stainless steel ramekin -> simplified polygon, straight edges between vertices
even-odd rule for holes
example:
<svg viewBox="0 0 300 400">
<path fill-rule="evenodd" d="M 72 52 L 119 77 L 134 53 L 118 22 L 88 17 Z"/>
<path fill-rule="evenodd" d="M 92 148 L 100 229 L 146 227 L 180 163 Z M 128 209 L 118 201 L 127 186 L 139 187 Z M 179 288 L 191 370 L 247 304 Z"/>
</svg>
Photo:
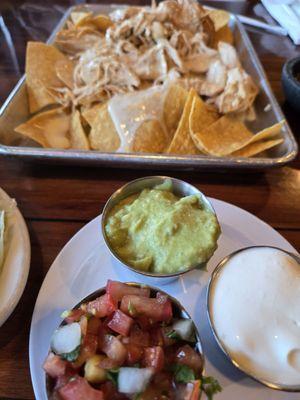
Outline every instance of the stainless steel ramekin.
<svg viewBox="0 0 300 400">
<path fill-rule="evenodd" d="M 212 289 L 217 280 L 219 276 L 221 271 L 225 268 L 229 260 L 239 253 L 246 251 L 253 248 L 270 248 L 282 251 L 296 260 L 300 265 L 300 256 L 281 249 L 274 246 L 268 246 L 261 245 L 257 246 L 250 246 L 236 251 L 227 256 L 217 265 L 212 274 L 208 285 L 207 294 L 207 312 L 209 323 L 215 339 L 217 342 L 220 348 L 234 366 L 255 380 L 272 389 L 290 392 L 300 392 L 300 378 L 299 381 L 299 385 L 288 385 L 271 382 L 253 374 L 236 361 L 229 353 L 224 344 L 219 337 L 214 325 L 213 319 L 212 315 L 213 315 L 211 304 L 211 295 Z"/>
<path fill-rule="evenodd" d="M 196 268 L 204 268 L 209 260 L 199 265 L 192 266 L 171 274 L 156 274 L 151 272 L 147 272 L 136 269 L 134 267 L 122 260 L 114 250 L 110 244 L 105 229 L 106 222 L 109 214 L 113 207 L 117 205 L 120 201 L 132 195 L 140 192 L 146 188 L 152 188 L 168 180 L 172 181 L 173 193 L 179 197 L 184 197 L 190 195 L 196 194 L 200 197 L 203 204 L 216 216 L 215 210 L 205 195 L 195 187 L 184 181 L 178 179 L 165 176 L 150 176 L 131 181 L 116 191 L 108 200 L 103 210 L 102 217 L 102 233 L 106 244 L 113 257 L 118 261 L 121 266 L 126 268 L 136 274 L 143 277 L 144 281 L 154 284 L 165 284 Z"/>
<path fill-rule="evenodd" d="M 165 295 L 170 299 L 172 303 L 173 313 L 173 317 L 177 318 L 190 319 L 193 321 L 191 317 L 189 314 L 177 299 L 176 299 L 160 289 L 147 285 L 143 285 L 138 283 L 130 282 L 126 282 L 126 284 L 132 286 L 137 287 L 150 288 L 150 297 L 155 297 L 157 292 L 159 292 Z M 195 349 L 201 357 L 202 361 L 202 368 L 201 373 L 203 376 L 204 372 L 205 358 L 204 359 L 203 348 L 200 336 L 194 321 L 193 324 L 196 340 L 195 345 Z M 84 303 L 91 301 L 104 294 L 105 294 L 105 287 L 102 287 L 89 295 L 83 299 L 77 304 L 72 309 L 77 309 Z M 53 393 L 55 385 L 55 380 L 47 374 L 45 376 L 45 380 L 47 396 L 48 400 L 53 400 Z M 199 400 L 202 398 L 202 393 L 201 391 Z M 60 326 L 64 325 L 63 321 Z"/>
</svg>

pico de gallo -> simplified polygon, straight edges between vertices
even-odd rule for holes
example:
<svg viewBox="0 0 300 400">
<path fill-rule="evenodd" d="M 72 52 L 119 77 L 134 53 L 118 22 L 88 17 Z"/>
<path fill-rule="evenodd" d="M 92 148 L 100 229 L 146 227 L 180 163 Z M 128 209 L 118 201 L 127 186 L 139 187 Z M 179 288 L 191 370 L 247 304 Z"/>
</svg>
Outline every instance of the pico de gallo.
<svg viewBox="0 0 300 400">
<path fill-rule="evenodd" d="M 77 308 L 63 313 L 64 321 L 52 336 L 51 349 L 43 365 L 51 388 L 48 398 L 66 400 L 198 400 L 203 389 L 211 399 L 213 393 L 221 389 L 216 380 L 202 377 L 203 359 L 197 348 L 196 336 L 192 320 L 181 318 L 177 307 L 166 294 L 141 286 L 136 286 L 109 280 L 102 295 L 81 305 Z"/>
</svg>

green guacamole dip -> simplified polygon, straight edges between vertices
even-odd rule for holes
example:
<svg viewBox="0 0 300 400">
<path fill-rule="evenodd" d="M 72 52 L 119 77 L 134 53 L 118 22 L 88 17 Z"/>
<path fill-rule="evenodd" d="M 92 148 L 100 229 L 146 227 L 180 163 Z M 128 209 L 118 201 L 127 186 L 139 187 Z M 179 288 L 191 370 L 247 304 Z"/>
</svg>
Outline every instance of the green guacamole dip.
<svg viewBox="0 0 300 400">
<path fill-rule="evenodd" d="M 217 242 L 220 232 L 218 221 L 214 214 L 202 204 L 199 196 L 195 195 L 179 198 L 173 194 L 170 182 L 166 182 L 152 189 L 145 189 L 138 194 L 126 198 L 113 208 L 108 217 L 105 229 L 110 245 L 120 258 L 134 268 L 149 272 L 169 274 L 184 270 L 206 261 L 212 256 L 217 247 Z"/>
</svg>

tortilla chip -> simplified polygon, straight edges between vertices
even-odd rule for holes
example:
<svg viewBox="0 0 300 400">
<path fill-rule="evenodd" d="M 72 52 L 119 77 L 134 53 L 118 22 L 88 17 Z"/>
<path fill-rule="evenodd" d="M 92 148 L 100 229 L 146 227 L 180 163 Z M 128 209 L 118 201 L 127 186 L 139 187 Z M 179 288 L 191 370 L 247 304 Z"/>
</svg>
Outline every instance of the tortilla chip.
<svg viewBox="0 0 300 400">
<path fill-rule="evenodd" d="M 66 114 L 61 107 L 52 110 L 40 113 L 31 118 L 31 119 L 15 128 L 15 131 L 35 141 L 46 148 L 57 148 L 66 149 L 70 147 L 69 133 L 70 123 L 70 115 Z"/>
<path fill-rule="evenodd" d="M 70 132 L 71 149 L 89 150 L 89 143 L 83 128 L 81 122 L 80 114 L 78 110 L 74 110 L 74 111 L 71 117 Z"/>
<path fill-rule="evenodd" d="M 84 22 L 86 19 L 90 19 L 93 15 L 93 13 L 92 12 L 82 11 L 75 11 L 70 14 L 71 21 L 74 23 L 75 26 L 80 26 L 80 24 Z"/>
<path fill-rule="evenodd" d="M 92 129 L 89 135 L 90 145 L 92 149 L 97 150 L 104 152 L 112 152 L 117 150 L 120 146 L 120 139 L 109 113 L 107 104 L 105 104 L 100 107 L 96 113 L 96 117 L 91 121 L 91 125 Z"/>
<path fill-rule="evenodd" d="M 236 119 L 229 116 L 223 116 L 209 126 L 197 132 L 197 142 L 202 149 L 207 153 L 216 156 L 225 156 L 245 146 L 254 135 L 248 130 L 244 124 Z"/>
<path fill-rule="evenodd" d="M 165 133 L 162 126 L 158 120 L 153 119 L 144 121 L 138 128 L 135 133 L 133 142 L 131 148 L 132 152 L 157 153 L 162 153 L 169 143 L 168 137 Z"/>
<path fill-rule="evenodd" d="M 65 69 L 72 69 L 73 63 L 68 58 L 53 46 L 38 42 L 28 42 L 26 56 L 26 82 L 29 99 L 29 107 L 31 114 L 48 105 L 57 103 L 55 99 L 48 90 L 50 88 L 54 88 L 63 87 L 64 85 L 57 75 L 55 67 L 57 63 L 64 63 L 69 66 Z"/>
<path fill-rule="evenodd" d="M 106 15 L 98 14 L 100 15 L 95 16 L 94 17 L 92 13 L 85 13 L 85 17 L 84 15 L 80 16 L 79 14 L 78 18 L 78 20 L 75 24 L 76 27 L 88 27 L 94 29 L 100 30 L 101 32 L 105 32 L 109 27 L 113 25 L 113 23 L 111 19 Z"/>
<path fill-rule="evenodd" d="M 100 15 L 102 14 L 95 16 L 92 21 L 93 25 L 98 29 L 103 32 L 105 32 L 108 28 L 112 26 L 113 24 L 112 20 L 106 15 Z"/>
<path fill-rule="evenodd" d="M 66 64 L 65 60 L 59 60 L 55 65 L 55 69 L 57 76 L 65 85 L 71 89 L 73 88 L 73 81 L 74 65 L 72 61 L 68 62 Z"/>
<path fill-rule="evenodd" d="M 205 32 L 207 39 L 207 44 L 210 48 L 211 47 L 213 42 L 214 42 L 215 31 L 214 24 L 212 20 L 207 13 L 201 20 L 203 31 Z"/>
<path fill-rule="evenodd" d="M 234 41 L 233 34 L 229 26 L 224 26 L 215 33 L 214 38 L 212 43 L 212 47 L 215 49 L 219 48 L 218 47 L 219 42 L 224 42 L 233 45 Z"/>
<path fill-rule="evenodd" d="M 205 152 L 205 149 L 201 145 L 201 140 L 198 140 L 198 132 L 209 126 L 219 119 L 219 116 L 214 107 L 208 105 L 204 102 L 202 100 L 197 94 L 193 99 L 190 116 L 189 117 L 189 124 L 190 134 L 195 144 L 200 151 Z"/>
<path fill-rule="evenodd" d="M 247 145 L 251 143 L 273 138 L 281 133 L 282 126 L 284 125 L 284 120 L 283 120 L 279 122 L 269 127 L 268 127 L 257 133 L 247 142 Z"/>
<path fill-rule="evenodd" d="M 84 110 L 82 113 L 83 118 L 86 120 L 91 127 L 94 125 L 94 122 L 100 110 L 105 104 L 106 103 L 101 103 L 93 106 Z"/>
<path fill-rule="evenodd" d="M 232 153 L 231 155 L 235 157 L 251 157 L 271 148 L 276 146 L 280 144 L 285 140 L 283 139 L 278 139 L 274 140 L 270 140 L 258 142 L 256 142 L 249 144 L 245 147 L 239 150 Z"/>
<path fill-rule="evenodd" d="M 210 10 L 208 14 L 210 18 L 213 22 L 214 26 L 216 32 L 228 25 L 228 24 L 230 20 L 230 15 L 227 11 L 219 9 L 213 9 L 215 10 Z"/>
<path fill-rule="evenodd" d="M 172 85 L 169 89 L 164 100 L 163 111 L 163 117 L 167 132 L 169 136 L 170 143 L 172 139 L 177 128 L 179 122 L 188 96 L 188 92 L 185 89 L 178 85 Z"/>
<path fill-rule="evenodd" d="M 189 92 L 184 108 L 180 121 L 172 141 L 166 152 L 168 154 L 172 153 L 175 154 L 183 154 L 187 155 L 202 154 L 197 148 L 194 143 L 190 135 L 189 126 L 189 118 L 192 106 L 193 100 L 197 95 L 196 91 L 192 88 Z"/>
</svg>

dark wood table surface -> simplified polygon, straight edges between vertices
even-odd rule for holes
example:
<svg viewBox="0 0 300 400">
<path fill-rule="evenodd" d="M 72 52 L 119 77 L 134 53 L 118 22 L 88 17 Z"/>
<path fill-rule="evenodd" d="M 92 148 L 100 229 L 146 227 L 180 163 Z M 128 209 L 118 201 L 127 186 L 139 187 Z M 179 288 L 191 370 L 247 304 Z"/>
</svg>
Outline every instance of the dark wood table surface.
<svg viewBox="0 0 300 400">
<path fill-rule="evenodd" d="M 40 286 L 51 264 L 60 250 L 73 235 L 89 221 L 100 213 L 104 204 L 113 191 L 128 181 L 142 176 L 167 172 L 161 171 L 116 169 L 35 164 L 14 159 L 0 158 L 0 186 L 12 197 L 16 199 L 25 219 L 30 233 L 32 257 L 29 277 L 25 291 L 16 309 L 0 330 L 0 399 L 34 399 L 30 376 L 28 354 L 29 328 L 34 305 Z M 169 175 L 181 178 L 195 185 L 208 195 L 236 205 L 254 214 L 272 226 L 279 232 L 298 250 L 300 249 L 300 162 L 299 157 L 288 166 L 263 172 L 183 172 L 171 172 Z M 65 9 L 72 2 L 64 1 L 40 1 L 25 2 L 1 0 L 0 5 L 0 18 L 4 27 L 0 33 L 0 104 L 7 96 L 24 70 L 24 57 L 27 39 L 45 40 Z M 281 86 L 281 70 L 286 59 L 299 54 L 299 47 L 294 46 L 288 37 L 275 36 L 250 27 L 248 32 L 269 79 L 273 90 L 298 140 L 300 133 L 298 116 L 285 102 Z M 241 3 L 218 3 L 231 10 L 248 15 L 253 15 L 256 1 Z M 14 45 L 15 53 L 15 61 L 6 47 L 9 37 Z"/>
</svg>

